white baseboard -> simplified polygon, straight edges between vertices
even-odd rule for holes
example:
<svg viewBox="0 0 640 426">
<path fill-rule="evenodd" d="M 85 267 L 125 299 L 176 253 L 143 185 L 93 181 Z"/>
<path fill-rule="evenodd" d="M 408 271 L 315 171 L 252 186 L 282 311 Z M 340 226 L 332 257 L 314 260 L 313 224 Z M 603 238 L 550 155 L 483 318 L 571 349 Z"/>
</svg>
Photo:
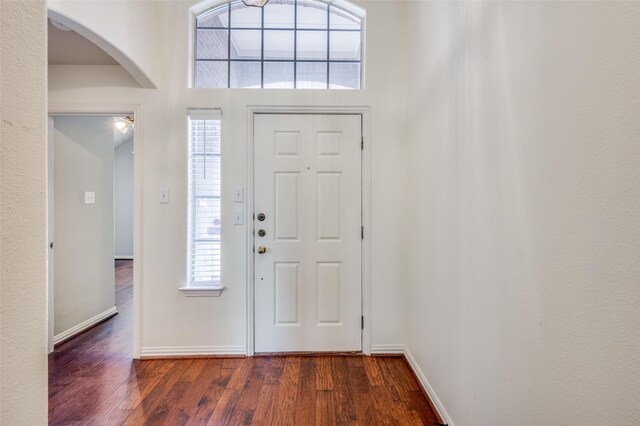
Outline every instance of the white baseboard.
<svg viewBox="0 0 640 426">
<path fill-rule="evenodd" d="M 182 346 L 178 347 L 145 347 L 141 348 L 140 358 L 168 357 L 211 356 L 229 356 L 246 355 L 246 348 L 243 346 Z"/>
<path fill-rule="evenodd" d="M 134 256 L 132 255 L 115 255 L 114 258 L 116 260 L 133 260 L 134 258 Z"/>
<path fill-rule="evenodd" d="M 405 347 L 404 355 L 409 365 L 418 379 L 425 392 L 426 392 L 438 413 L 445 423 L 449 426 L 455 426 L 454 423 L 431 385 L 414 358 L 408 348 Z"/>
<path fill-rule="evenodd" d="M 116 306 L 113 307 L 81 323 L 59 334 L 54 336 L 53 342 L 55 346 L 56 345 L 73 337 L 77 335 L 99 323 L 117 314 L 118 312 Z"/>
<path fill-rule="evenodd" d="M 382 345 L 371 345 L 370 353 L 373 355 L 382 355 L 386 354 L 391 355 L 403 355 L 405 352 L 405 346 L 401 344 L 384 344 Z"/>
</svg>

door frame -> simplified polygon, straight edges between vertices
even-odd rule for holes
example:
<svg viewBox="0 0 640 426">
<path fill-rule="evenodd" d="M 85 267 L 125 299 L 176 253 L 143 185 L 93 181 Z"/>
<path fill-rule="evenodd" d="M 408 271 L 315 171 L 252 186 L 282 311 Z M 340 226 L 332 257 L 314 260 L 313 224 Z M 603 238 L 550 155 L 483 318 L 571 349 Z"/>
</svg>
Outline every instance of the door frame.
<svg viewBox="0 0 640 426">
<path fill-rule="evenodd" d="M 143 129 L 141 115 L 141 109 L 139 104 L 86 104 L 64 103 L 49 103 L 48 108 L 48 116 L 63 115 L 133 115 L 135 124 L 134 143 L 134 182 L 133 223 L 134 228 L 133 237 L 133 259 L 134 263 L 133 274 L 133 299 L 132 303 L 133 313 L 133 328 L 132 332 L 133 338 L 132 354 L 134 359 L 140 359 L 141 339 L 142 278 L 143 240 L 142 236 L 143 186 L 143 166 L 144 162 L 143 137 Z M 48 302 L 48 310 L 52 312 L 53 305 Z M 49 322 L 53 316 L 51 313 Z"/>
<path fill-rule="evenodd" d="M 363 147 L 361 159 L 361 204 L 362 224 L 364 228 L 364 236 L 361 242 L 361 312 L 364 318 L 364 325 L 362 331 L 362 353 L 370 356 L 371 348 L 371 290 L 370 286 L 371 276 L 371 158 L 370 106 L 323 107 L 287 106 L 247 106 L 247 134 L 246 138 L 247 160 L 247 184 L 245 221 L 247 238 L 246 251 L 247 276 L 246 281 L 247 300 L 246 311 L 247 341 L 246 339 L 247 356 L 253 356 L 255 352 L 255 328 L 254 255 L 253 250 L 255 237 L 253 216 L 254 206 L 254 116 L 260 114 L 298 114 L 321 115 L 360 115 L 362 119 L 362 127 Z"/>
</svg>

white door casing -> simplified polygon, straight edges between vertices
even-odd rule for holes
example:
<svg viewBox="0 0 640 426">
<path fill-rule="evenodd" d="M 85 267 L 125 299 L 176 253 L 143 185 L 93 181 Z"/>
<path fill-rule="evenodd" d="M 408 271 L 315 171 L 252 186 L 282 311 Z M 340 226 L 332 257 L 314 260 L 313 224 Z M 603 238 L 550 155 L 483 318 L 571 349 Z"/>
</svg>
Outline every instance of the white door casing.
<svg viewBox="0 0 640 426">
<path fill-rule="evenodd" d="M 255 352 L 329 352 L 362 350 L 361 307 L 361 211 L 361 156 L 362 116 L 358 114 L 254 114 L 254 266 Z M 257 252 L 260 246 L 267 248 L 265 254 Z M 260 213 L 266 215 L 263 221 L 257 220 Z M 259 235 L 260 230 L 266 231 L 264 236 Z"/>
<path fill-rule="evenodd" d="M 47 168 L 47 212 L 48 216 L 47 223 L 48 245 L 49 243 L 47 262 L 47 311 L 48 333 L 48 353 L 52 353 L 54 349 L 54 248 L 54 154 L 54 122 L 53 117 L 48 117 L 47 150 L 48 159 Z"/>
</svg>

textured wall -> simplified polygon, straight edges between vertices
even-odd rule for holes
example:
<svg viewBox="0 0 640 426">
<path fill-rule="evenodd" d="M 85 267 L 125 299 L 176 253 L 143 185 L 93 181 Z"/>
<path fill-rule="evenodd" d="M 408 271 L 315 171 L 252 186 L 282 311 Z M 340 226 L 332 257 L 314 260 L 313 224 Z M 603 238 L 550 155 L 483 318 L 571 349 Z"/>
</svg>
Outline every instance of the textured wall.
<svg viewBox="0 0 640 426">
<path fill-rule="evenodd" d="M 411 2 L 409 11 L 413 58 L 410 76 L 410 96 L 408 246 L 408 346 L 456 425 L 638 425 L 640 411 L 640 2 L 554 2 Z"/>
<path fill-rule="evenodd" d="M 0 423 L 4 425 L 41 425 L 47 423 L 46 300 L 46 65 L 46 15 L 44 1 L 0 1 L 0 138 L 1 142 L 0 161 Z"/>
</svg>

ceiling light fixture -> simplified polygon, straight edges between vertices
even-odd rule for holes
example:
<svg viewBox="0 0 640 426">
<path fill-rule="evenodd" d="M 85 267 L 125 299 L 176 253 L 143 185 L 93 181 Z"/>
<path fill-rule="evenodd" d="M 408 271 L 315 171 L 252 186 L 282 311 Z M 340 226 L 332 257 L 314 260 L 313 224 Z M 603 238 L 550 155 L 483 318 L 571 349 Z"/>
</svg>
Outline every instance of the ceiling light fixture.
<svg viewBox="0 0 640 426">
<path fill-rule="evenodd" d="M 116 129 L 120 131 L 123 134 L 127 133 L 130 127 L 134 127 L 133 126 L 134 121 L 132 117 L 123 117 L 116 119 L 115 124 Z"/>
<path fill-rule="evenodd" d="M 242 0 L 243 2 L 246 6 L 255 7 L 263 7 L 267 4 L 269 0 Z"/>
</svg>

